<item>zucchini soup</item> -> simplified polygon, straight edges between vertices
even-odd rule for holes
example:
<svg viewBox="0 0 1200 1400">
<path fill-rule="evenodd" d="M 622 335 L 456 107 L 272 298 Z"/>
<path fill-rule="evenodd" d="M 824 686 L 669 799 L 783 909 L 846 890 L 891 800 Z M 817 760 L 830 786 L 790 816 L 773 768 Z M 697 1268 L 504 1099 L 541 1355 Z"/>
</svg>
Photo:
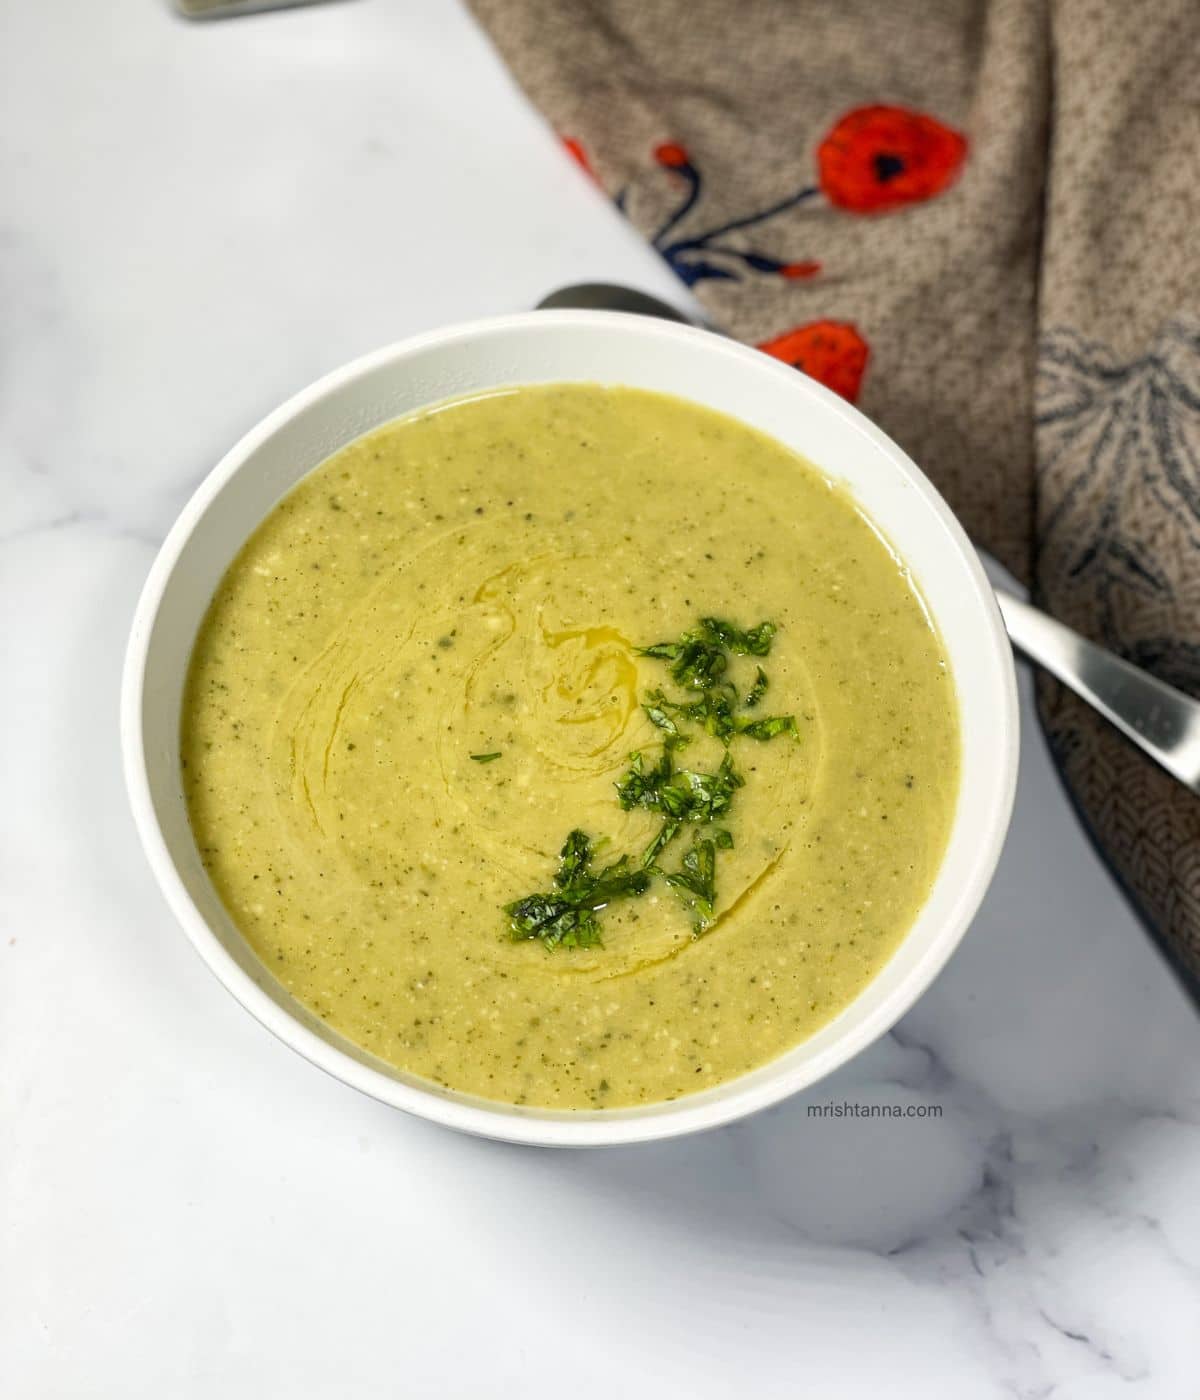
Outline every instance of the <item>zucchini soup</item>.
<svg viewBox="0 0 1200 1400">
<path fill-rule="evenodd" d="M 893 953 L 929 893 L 949 835 L 959 782 L 958 702 L 940 641 L 906 570 L 851 497 L 788 449 L 734 420 L 680 399 L 629 388 L 559 383 L 449 402 L 371 432 L 318 466 L 269 513 L 223 577 L 195 642 L 183 703 L 181 768 L 192 829 L 206 869 L 238 928 L 273 976 L 335 1031 L 390 1065 L 454 1090 L 511 1103 L 563 1108 L 607 1108 L 662 1101 L 724 1082 L 782 1054 L 847 1007 Z"/>
</svg>

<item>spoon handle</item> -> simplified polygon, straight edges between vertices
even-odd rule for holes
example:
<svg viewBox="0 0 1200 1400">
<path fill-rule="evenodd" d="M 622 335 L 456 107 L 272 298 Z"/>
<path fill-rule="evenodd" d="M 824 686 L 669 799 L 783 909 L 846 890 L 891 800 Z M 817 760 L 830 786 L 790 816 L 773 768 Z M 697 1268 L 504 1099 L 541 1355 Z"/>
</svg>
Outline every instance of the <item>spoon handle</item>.
<svg viewBox="0 0 1200 1400">
<path fill-rule="evenodd" d="M 1079 695 L 1172 775 L 1195 792 L 1200 793 L 1200 703 L 1111 652 L 1091 642 L 1058 621 L 1002 589 L 995 590 L 1010 638 L 1015 647 Z"/>
</svg>

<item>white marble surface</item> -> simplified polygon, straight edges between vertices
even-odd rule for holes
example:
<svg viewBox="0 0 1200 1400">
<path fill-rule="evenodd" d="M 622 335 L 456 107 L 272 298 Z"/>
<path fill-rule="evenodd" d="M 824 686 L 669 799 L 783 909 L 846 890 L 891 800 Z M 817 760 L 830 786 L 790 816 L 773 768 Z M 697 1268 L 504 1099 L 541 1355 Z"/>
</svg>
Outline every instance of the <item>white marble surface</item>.
<svg viewBox="0 0 1200 1400">
<path fill-rule="evenodd" d="M 1200 1380 L 1200 1026 L 1084 842 L 1029 723 L 1013 831 L 991 896 L 950 968 L 897 1030 L 828 1086 L 836 1097 L 942 1105 L 941 1121 L 810 1120 L 798 1100 L 738 1128 L 662 1147 L 567 1156 L 461 1139 L 357 1097 L 273 1041 L 220 990 L 171 923 L 136 845 L 120 781 L 115 719 L 122 645 L 137 590 L 173 514 L 223 449 L 286 393 L 354 354 L 426 326 L 529 304 L 555 283 L 605 275 L 671 293 L 670 278 L 550 141 L 465 16 L 452 4 L 361 0 L 202 27 L 179 23 L 155 0 L 0 2 L 0 255 L 3 367 L 0 377 L 0 773 L 0 1395 L 11 1397 L 677 1396 L 1137 1397 L 1195 1397 Z"/>
</svg>

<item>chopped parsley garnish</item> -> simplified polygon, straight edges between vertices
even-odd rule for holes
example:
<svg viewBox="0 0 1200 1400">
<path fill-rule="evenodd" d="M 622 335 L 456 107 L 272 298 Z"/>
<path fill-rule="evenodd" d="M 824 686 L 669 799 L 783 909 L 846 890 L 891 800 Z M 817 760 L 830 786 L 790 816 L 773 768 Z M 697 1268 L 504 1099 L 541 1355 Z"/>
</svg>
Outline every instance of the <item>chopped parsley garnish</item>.
<svg viewBox="0 0 1200 1400">
<path fill-rule="evenodd" d="M 733 766 L 730 756 L 726 754 L 715 774 L 674 768 L 672 747 L 666 744 L 654 768 L 647 769 L 641 752 L 633 753 L 629 770 L 616 786 L 620 806 L 625 810 L 640 807 L 660 812 L 673 821 L 702 823 L 710 821 L 728 811 L 735 791 L 745 783 Z"/>
<path fill-rule="evenodd" d="M 774 623 L 766 621 L 747 631 L 742 631 L 726 621 L 714 618 L 703 618 L 700 625 L 705 634 L 718 641 L 735 654 L 760 656 L 764 657 L 769 654 L 773 638 L 778 629 Z"/>
<path fill-rule="evenodd" d="M 560 866 L 554 878 L 555 889 L 547 894 L 535 894 L 506 905 L 510 934 L 514 940 L 540 939 L 547 948 L 595 946 L 601 942 L 597 913 L 615 899 L 641 895 L 649 886 L 651 877 L 645 870 L 632 868 L 627 855 L 597 872 L 591 869 L 592 849 L 590 840 L 584 832 L 575 829 L 568 836 L 560 854 Z"/>
<path fill-rule="evenodd" d="M 539 939 L 547 949 L 601 945 L 599 913 L 615 900 L 643 895 L 657 876 L 678 894 L 692 914 L 694 936 L 702 935 L 713 923 L 716 900 L 717 852 L 733 846 L 731 832 L 711 824 L 729 812 L 736 793 L 745 783 L 727 750 L 736 737 L 765 742 L 784 734 L 799 737 L 794 715 L 758 717 L 744 712 L 757 708 L 770 683 L 761 665 L 744 699 L 727 676 L 731 655 L 768 656 L 777 627 L 769 620 L 745 631 L 723 619 L 708 617 L 675 641 L 642 648 L 639 654 L 668 663 L 670 677 L 688 698 L 673 701 L 659 688 L 645 694 L 642 710 L 663 736 L 662 746 L 652 763 L 642 751 L 631 754 L 629 768 L 615 786 L 622 810 L 643 809 L 661 814 L 663 824 L 636 864 L 626 855 L 601 870 L 592 871 L 592 841 L 582 830 L 571 831 L 560 853 L 560 864 L 549 893 L 531 895 L 504 906 L 513 940 Z M 675 754 L 695 737 L 689 726 L 717 739 L 727 748 L 714 773 L 676 766 Z M 688 824 L 694 827 L 693 839 L 676 870 L 663 871 L 658 858 Z M 483 763 L 501 755 L 470 755 Z"/>
<path fill-rule="evenodd" d="M 680 869 L 666 875 L 667 883 L 680 892 L 694 914 L 693 930 L 698 934 L 704 931 L 712 921 L 715 900 L 716 844 L 712 838 L 698 838 L 683 856 Z"/>
<path fill-rule="evenodd" d="M 671 662 L 670 675 L 677 685 L 687 689 L 704 690 L 717 685 L 728 666 L 728 653 L 719 641 L 712 640 L 705 633 L 686 633 L 678 642 L 657 644 L 641 650 L 642 655 Z"/>
<path fill-rule="evenodd" d="M 642 868 L 649 870 L 657 870 L 656 862 L 659 852 L 669 844 L 679 832 L 681 823 L 668 818 L 663 824 L 658 833 L 644 851 L 641 862 Z"/>
<path fill-rule="evenodd" d="M 755 708 L 764 694 L 769 684 L 768 677 L 760 665 L 756 670 L 756 678 L 751 688 L 747 694 L 744 703 L 747 708 Z"/>
<path fill-rule="evenodd" d="M 671 702 L 658 690 L 647 693 L 647 704 L 643 706 L 648 716 L 656 725 L 686 743 L 688 737 L 678 729 L 679 719 L 689 720 L 698 725 L 707 733 L 727 744 L 734 736 L 743 735 L 761 741 L 794 729 L 794 717 L 780 716 L 758 719 L 738 712 L 738 707 L 748 708 L 756 706 L 766 688 L 766 678 L 760 666 L 758 674 L 762 681 L 756 680 L 744 700 L 739 700 L 737 689 L 729 683 L 704 691 L 698 699 L 684 703 Z"/>
<path fill-rule="evenodd" d="M 797 734 L 794 716 L 775 716 L 740 725 L 737 732 L 747 737 L 761 741 L 766 741 L 785 733 Z"/>
<path fill-rule="evenodd" d="M 707 690 L 718 684 L 728 667 L 728 654 L 764 656 L 768 654 L 777 628 L 773 622 L 765 621 L 754 628 L 744 631 L 721 619 L 709 617 L 701 619 L 697 629 L 684 633 L 677 641 L 660 643 L 641 649 L 641 654 L 671 662 L 671 677 L 679 685 L 688 689 Z"/>
<path fill-rule="evenodd" d="M 486 753 L 470 754 L 469 756 L 471 760 L 480 763 L 488 763 L 500 758 L 502 756 L 500 751 Z"/>
<path fill-rule="evenodd" d="M 682 735 L 676 723 L 662 706 L 667 703 L 659 691 L 651 691 L 647 698 L 651 703 L 643 705 L 644 711 L 653 724 L 662 729 L 681 744 L 688 742 L 687 737 Z"/>
</svg>

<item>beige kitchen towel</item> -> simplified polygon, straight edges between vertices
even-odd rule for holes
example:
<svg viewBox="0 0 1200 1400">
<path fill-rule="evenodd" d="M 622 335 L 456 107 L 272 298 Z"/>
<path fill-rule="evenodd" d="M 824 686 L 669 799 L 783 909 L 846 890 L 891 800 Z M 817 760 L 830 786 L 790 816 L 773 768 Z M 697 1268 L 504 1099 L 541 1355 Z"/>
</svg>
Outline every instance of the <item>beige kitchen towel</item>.
<svg viewBox="0 0 1200 1400">
<path fill-rule="evenodd" d="M 935 480 L 975 539 L 1030 584 L 1036 599 L 1064 621 L 1195 696 L 1200 692 L 1200 5 L 1193 0 L 596 0 L 470 0 L 501 53 L 578 164 L 608 192 L 723 328 L 825 382 L 882 424 Z M 1044 726 L 1070 792 L 1110 863 L 1181 972 L 1200 980 L 1200 800 L 1167 777 L 1065 690 L 1044 679 L 1040 699 Z"/>
</svg>

